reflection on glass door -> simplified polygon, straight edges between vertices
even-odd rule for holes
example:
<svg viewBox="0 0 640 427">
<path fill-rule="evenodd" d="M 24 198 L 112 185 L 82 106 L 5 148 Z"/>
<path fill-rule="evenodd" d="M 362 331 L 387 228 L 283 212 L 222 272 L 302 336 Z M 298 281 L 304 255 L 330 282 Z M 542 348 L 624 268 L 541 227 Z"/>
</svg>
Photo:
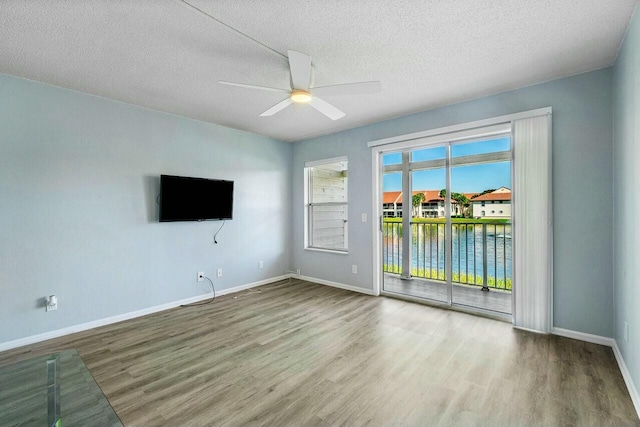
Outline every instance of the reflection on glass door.
<svg viewBox="0 0 640 427">
<path fill-rule="evenodd" d="M 511 137 L 507 134 L 489 139 L 449 143 L 443 146 L 416 149 L 383 155 L 383 222 L 382 226 L 383 258 L 383 292 L 402 295 L 507 314 L 511 314 L 512 266 L 511 199 Z"/>
<path fill-rule="evenodd" d="M 511 271 L 512 238 L 511 225 L 511 182 L 510 137 L 504 137 L 495 139 L 451 144 L 451 194 L 453 210 L 452 215 L 452 304 L 484 309 L 507 314 L 512 314 L 511 303 L 512 278 Z"/>
</svg>

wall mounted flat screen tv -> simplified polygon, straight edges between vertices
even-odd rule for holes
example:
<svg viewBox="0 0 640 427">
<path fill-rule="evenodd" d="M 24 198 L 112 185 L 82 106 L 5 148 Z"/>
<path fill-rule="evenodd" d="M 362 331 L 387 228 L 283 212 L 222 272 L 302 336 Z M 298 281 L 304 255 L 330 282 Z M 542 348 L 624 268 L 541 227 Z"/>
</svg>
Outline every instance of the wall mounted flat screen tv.
<svg viewBox="0 0 640 427">
<path fill-rule="evenodd" d="M 234 182 L 230 181 L 167 175 L 161 175 L 160 212 L 160 222 L 183 221 L 223 220 L 232 219 L 233 207 L 233 196 Z"/>
</svg>

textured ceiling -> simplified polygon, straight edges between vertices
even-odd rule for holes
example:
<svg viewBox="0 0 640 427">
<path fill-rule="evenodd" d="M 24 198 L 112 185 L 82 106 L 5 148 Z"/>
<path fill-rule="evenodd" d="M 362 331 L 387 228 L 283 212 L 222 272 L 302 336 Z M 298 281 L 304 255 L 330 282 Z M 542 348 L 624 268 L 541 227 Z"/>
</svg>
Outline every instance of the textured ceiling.
<svg viewBox="0 0 640 427">
<path fill-rule="evenodd" d="M 283 95 L 220 85 L 218 79 L 286 88 L 290 85 L 287 60 L 238 35 L 176 0 L 59 0 L 5 0 L 0 3 L 0 72 L 277 138 L 286 141 L 294 141 L 464 100 L 612 65 L 637 0 L 406 0 L 402 1 L 246 0 L 188 0 L 194 5 L 278 51 L 297 50 L 312 55 L 315 86 L 380 79 L 383 88 L 380 94 L 351 97 L 332 96 L 325 99 L 346 113 L 346 117 L 333 122 L 308 106 L 294 105 L 271 117 L 259 117 L 260 113 L 280 101 Z"/>
</svg>

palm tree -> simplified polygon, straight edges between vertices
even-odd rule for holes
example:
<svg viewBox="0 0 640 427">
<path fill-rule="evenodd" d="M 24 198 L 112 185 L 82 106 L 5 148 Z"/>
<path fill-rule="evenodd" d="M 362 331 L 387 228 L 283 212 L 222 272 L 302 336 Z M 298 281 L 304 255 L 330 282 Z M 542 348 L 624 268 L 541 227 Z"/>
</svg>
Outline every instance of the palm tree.
<svg viewBox="0 0 640 427">
<path fill-rule="evenodd" d="M 464 194 L 460 193 L 452 192 L 451 195 L 451 200 L 456 203 L 455 210 L 457 215 L 461 215 L 463 217 L 467 216 L 468 211 L 469 206 L 470 208 L 470 202 L 468 198 Z M 440 197 L 446 200 L 446 189 L 442 189 L 439 193 L 439 197 Z"/>
<path fill-rule="evenodd" d="M 416 217 L 418 216 L 418 207 L 424 202 L 425 198 L 425 197 L 424 193 L 418 192 L 412 196 L 413 216 Z"/>
<path fill-rule="evenodd" d="M 470 205 L 469 199 L 464 194 L 460 193 L 452 193 L 452 199 L 455 200 L 460 210 L 459 214 L 463 217 L 465 217 L 467 213 L 468 208 Z"/>
</svg>

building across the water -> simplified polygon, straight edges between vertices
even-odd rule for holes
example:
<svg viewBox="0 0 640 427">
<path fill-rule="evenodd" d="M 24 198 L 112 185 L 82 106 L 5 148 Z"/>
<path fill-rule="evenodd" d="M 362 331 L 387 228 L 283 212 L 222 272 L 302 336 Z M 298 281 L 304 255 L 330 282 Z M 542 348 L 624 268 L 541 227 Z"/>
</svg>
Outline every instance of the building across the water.
<svg viewBox="0 0 640 427">
<path fill-rule="evenodd" d="M 505 187 L 503 187 L 481 195 L 473 193 L 463 193 L 469 201 L 469 207 L 460 206 L 455 200 L 452 200 L 451 207 L 451 211 L 454 216 L 465 215 L 470 215 L 475 218 L 511 218 L 511 190 Z M 412 208 L 414 217 L 429 218 L 441 218 L 445 217 L 445 199 L 440 196 L 440 190 L 422 190 L 413 192 L 413 196 L 422 193 L 424 197 L 422 202 L 419 206 Z M 402 191 L 383 192 L 383 217 L 402 217 Z"/>
<path fill-rule="evenodd" d="M 474 218 L 511 218 L 511 190 L 505 187 L 502 187 L 494 191 L 475 197 L 471 200 Z"/>
</svg>

